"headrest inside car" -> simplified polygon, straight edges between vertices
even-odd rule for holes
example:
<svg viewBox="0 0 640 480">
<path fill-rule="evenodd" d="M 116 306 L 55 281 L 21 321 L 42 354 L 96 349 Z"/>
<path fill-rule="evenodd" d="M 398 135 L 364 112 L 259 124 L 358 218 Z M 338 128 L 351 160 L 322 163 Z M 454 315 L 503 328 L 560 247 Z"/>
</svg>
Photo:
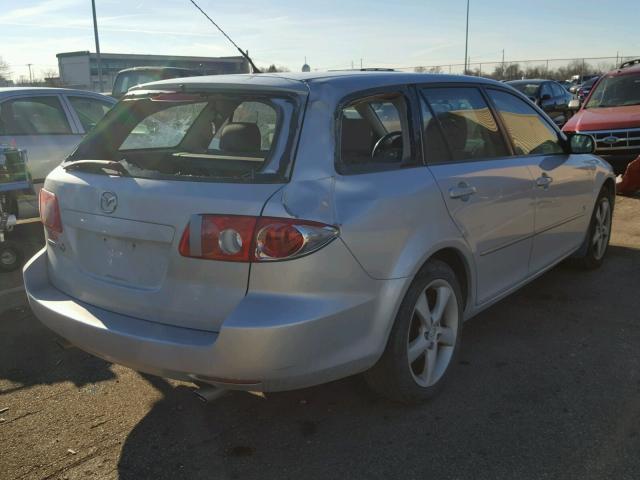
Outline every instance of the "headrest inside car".
<svg viewBox="0 0 640 480">
<path fill-rule="evenodd" d="M 256 154 L 260 152 L 261 148 L 261 135 L 258 126 L 254 123 L 236 122 L 238 123 L 230 123 L 224 126 L 220 135 L 220 149 L 227 152 L 246 153 L 252 153 Z"/>
</svg>

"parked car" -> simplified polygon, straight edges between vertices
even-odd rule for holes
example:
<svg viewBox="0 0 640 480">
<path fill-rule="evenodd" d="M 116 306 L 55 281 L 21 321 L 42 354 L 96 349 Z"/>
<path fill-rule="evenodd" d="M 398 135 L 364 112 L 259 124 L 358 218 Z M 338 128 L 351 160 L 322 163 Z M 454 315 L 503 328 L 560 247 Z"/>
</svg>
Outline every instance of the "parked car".
<svg viewBox="0 0 640 480">
<path fill-rule="evenodd" d="M 600 266 L 607 252 L 614 198 L 614 178 L 609 165 L 593 154 L 593 138 L 578 133 L 567 138 L 545 114 L 514 89 L 496 81 L 472 77 L 380 72 L 332 72 L 278 75 L 197 77 L 159 82 L 133 89 L 47 180 L 40 199 L 48 246 L 24 267 L 25 286 L 33 312 L 46 325 L 72 343 L 103 358 L 145 372 L 238 390 L 273 391 L 301 388 L 364 372 L 371 386 L 383 395 L 406 403 L 430 398 L 441 388 L 459 351 L 462 323 L 573 254 L 590 269 Z"/>
<path fill-rule="evenodd" d="M 571 87 L 574 85 L 569 81 L 565 81 L 567 80 L 558 82 L 565 90 L 569 92 Z"/>
<path fill-rule="evenodd" d="M 586 98 L 596 82 L 598 81 L 599 77 L 594 77 L 581 85 L 577 92 L 577 96 L 580 102 L 583 102 Z"/>
<path fill-rule="evenodd" d="M 536 79 L 531 80 L 519 80 L 506 82 L 511 86 L 522 93 L 539 106 L 557 124 L 561 126 L 568 120 L 573 112 L 569 107 L 569 103 L 573 97 L 568 91 L 555 81 Z"/>
<path fill-rule="evenodd" d="M 580 87 L 586 82 L 590 80 L 595 77 L 599 76 L 595 74 L 591 74 L 589 75 L 574 75 L 571 80 L 572 85 L 569 89 L 570 93 L 577 94 Z"/>
<path fill-rule="evenodd" d="M 204 75 L 201 71 L 193 69 L 172 67 L 146 66 L 142 67 L 135 67 L 122 70 L 117 73 L 111 95 L 117 99 L 121 98 L 131 87 L 142 84 L 165 79 L 198 76 Z"/>
<path fill-rule="evenodd" d="M 640 64 L 631 62 L 604 75 L 596 84 L 578 111 L 564 127 L 564 131 L 569 134 L 577 132 L 592 135 L 596 142 L 596 153 L 613 165 L 615 172 L 619 174 L 623 173 L 628 163 L 640 155 Z"/>
<path fill-rule="evenodd" d="M 59 88 L 13 88 L 0 88 L 0 144 L 8 144 L 27 151 L 29 171 L 34 184 L 41 184 L 46 176 L 69 155 L 88 131 L 92 129 L 95 125 L 116 102 L 113 98 L 99 94 L 85 91 Z"/>
</svg>

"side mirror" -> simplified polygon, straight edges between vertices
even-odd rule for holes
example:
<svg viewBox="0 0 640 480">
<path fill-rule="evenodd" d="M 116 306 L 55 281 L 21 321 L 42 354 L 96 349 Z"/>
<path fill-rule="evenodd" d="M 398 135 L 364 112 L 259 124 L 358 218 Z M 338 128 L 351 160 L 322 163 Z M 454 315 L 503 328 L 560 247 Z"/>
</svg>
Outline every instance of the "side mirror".
<svg viewBox="0 0 640 480">
<path fill-rule="evenodd" d="M 580 100 L 576 98 L 574 98 L 569 102 L 568 107 L 570 110 L 574 110 L 576 111 L 580 109 L 581 103 L 580 105 Z"/>
<path fill-rule="evenodd" d="M 583 134 L 572 134 L 569 139 L 571 153 L 576 154 L 589 154 L 594 153 L 595 149 L 595 142 L 592 136 Z"/>
</svg>

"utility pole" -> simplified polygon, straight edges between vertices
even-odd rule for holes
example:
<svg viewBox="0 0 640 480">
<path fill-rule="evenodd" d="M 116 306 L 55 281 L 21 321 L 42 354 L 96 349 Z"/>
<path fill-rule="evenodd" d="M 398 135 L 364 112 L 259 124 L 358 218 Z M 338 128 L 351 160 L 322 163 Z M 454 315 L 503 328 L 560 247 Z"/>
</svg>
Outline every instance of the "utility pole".
<svg viewBox="0 0 640 480">
<path fill-rule="evenodd" d="M 465 48 L 465 66 L 463 74 L 466 74 L 468 65 L 468 47 L 469 25 L 469 6 L 470 0 L 467 0 L 467 4 L 466 23 L 466 27 Z"/>
<path fill-rule="evenodd" d="M 27 65 L 29 69 L 29 78 L 30 83 L 33 83 L 32 72 L 31 66 L 33 65 L 32 63 L 28 63 Z"/>
<path fill-rule="evenodd" d="M 92 0 L 92 7 L 93 19 L 94 33 L 96 49 L 97 62 L 98 72 L 99 92 L 103 91 L 102 71 L 100 50 L 97 23 L 96 11 L 95 4 L 95 0 Z"/>
<path fill-rule="evenodd" d="M 362 71 L 363 67 L 363 60 L 361 57 L 360 62 L 360 68 Z"/>
</svg>

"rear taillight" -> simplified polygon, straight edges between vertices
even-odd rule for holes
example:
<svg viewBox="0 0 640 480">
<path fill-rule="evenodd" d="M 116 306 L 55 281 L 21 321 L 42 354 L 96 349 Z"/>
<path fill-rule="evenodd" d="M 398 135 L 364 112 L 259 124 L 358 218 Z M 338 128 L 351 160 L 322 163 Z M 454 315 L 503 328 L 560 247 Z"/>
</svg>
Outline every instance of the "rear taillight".
<svg viewBox="0 0 640 480">
<path fill-rule="evenodd" d="M 51 236 L 55 237 L 63 232 L 63 228 L 61 218 L 58 200 L 55 194 L 44 189 L 41 189 L 39 196 L 39 208 L 41 221 Z"/>
<path fill-rule="evenodd" d="M 299 257 L 313 252 L 321 248 L 337 237 L 339 230 L 335 227 L 315 222 L 281 218 L 220 215 L 193 215 L 180 240 L 179 250 L 180 254 L 187 257 L 215 260 L 246 262 L 257 262 L 287 260 Z"/>
</svg>

